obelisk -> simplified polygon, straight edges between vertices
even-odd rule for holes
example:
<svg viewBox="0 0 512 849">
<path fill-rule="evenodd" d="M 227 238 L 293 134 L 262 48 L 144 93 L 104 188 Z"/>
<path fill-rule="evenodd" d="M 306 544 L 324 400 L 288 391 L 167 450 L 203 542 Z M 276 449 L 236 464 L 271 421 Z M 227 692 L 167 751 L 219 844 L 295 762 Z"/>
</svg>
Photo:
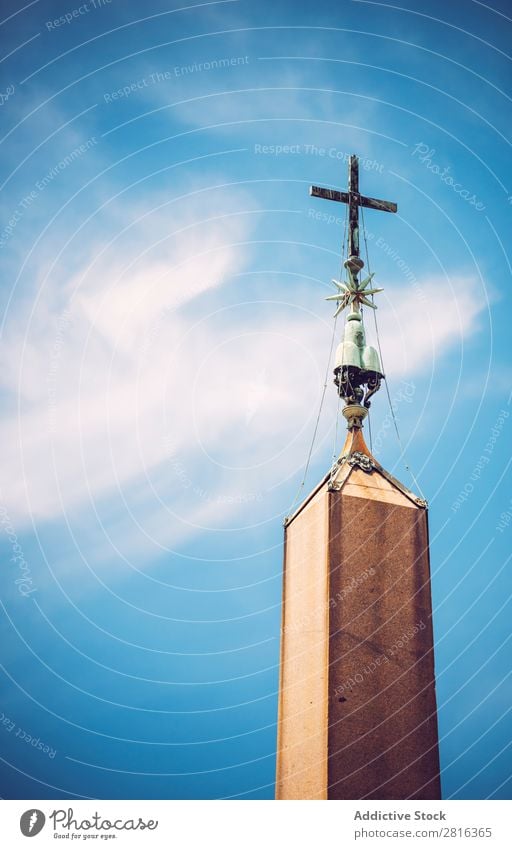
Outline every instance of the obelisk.
<svg viewBox="0 0 512 849">
<path fill-rule="evenodd" d="M 373 306 L 372 276 L 361 282 L 358 277 L 363 265 L 359 255 L 358 222 L 352 208 L 346 283 L 336 282 L 338 312 L 350 306 L 342 342 L 336 351 L 335 381 L 345 405 L 342 412 L 347 424 L 347 437 L 338 462 L 285 522 L 285 535 L 276 788 L 276 799 L 441 799 L 434 666 L 427 503 L 394 478 L 375 460 L 366 444 L 362 433 L 371 398 L 385 378 L 377 350 L 367 346 L 360 305 Z M 357 206 L 387 203 L 362 197 L 350 172 L 348 194 L 319 189 L 311 193 Z"/>
</svg>

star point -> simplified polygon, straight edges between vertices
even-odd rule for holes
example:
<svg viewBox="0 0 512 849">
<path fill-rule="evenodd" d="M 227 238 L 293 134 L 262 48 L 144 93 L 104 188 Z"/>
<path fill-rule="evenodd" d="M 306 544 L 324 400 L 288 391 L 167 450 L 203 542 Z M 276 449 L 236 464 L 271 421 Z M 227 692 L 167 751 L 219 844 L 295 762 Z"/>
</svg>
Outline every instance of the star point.
<svg viewBox="0 0 512 849">
<path fill-rule="evenodd" d="M 346 283 L 332 278 L 332 282 L 339 289 L 336 294 L 326 297 L 326 300 L 338 302 L 338 306 L 335 313 L 335 317 L 341 313 L 346 307 L 354 303 L 366 306 L 372 309 L 378 308 L 369 297 L 383 291 L 383 288 L 368 288 L 370 285 L 375 273 L 373 272 L 366 277 L 363 281 L 359 282 L 352 272 L 350 268 L 347 268 L 348 275 L 348 279 Z"/>
</svg>

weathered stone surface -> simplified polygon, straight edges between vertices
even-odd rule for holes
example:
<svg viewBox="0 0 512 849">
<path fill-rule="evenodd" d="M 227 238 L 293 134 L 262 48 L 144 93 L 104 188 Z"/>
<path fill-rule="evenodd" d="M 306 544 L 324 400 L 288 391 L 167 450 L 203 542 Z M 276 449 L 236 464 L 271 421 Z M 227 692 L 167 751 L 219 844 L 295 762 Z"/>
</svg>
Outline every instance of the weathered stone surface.
<svg viewBox="0 0 512 849">
<path fill-rule="evenodd" d="M 438 746 L 432 635 L 427 513 L 375 469 L 371 474 L 355 467 L 341 475 L 341 490 L 332 490 L 327 477 L 299 509 L 286 528 L 276 797 L 280 799 L 379 799 L 440 798 Z"/>
<path fill-rule="evenodd" d="M 326 799 L 327 776 L 328 636 L 328 594 L 329 590 L 328 545 L 329 524 L 328 505 L 325 485 L 309 502 L 300 515 L 300 521 L 292 524 L 286 531 L 283 591 L 283 609 L 281 654 L 278 741 L 279 754 L 277 763 L 276 798 L 309 799 Z"/>
<path fill-rule="evenodd" d="M 375 799 L 440 798 L 438 749 L 426 511 L 412 505 L 402 506 L 378 499 L 377 488 L 373 498 L 353 497 L 347 490 L 330 493 L 329 563 L 330 569 L 329 675 L 328 797 L 335 799 Z M 357 533 L 344 533 L 351 526 Z M 354 535 L 360 542 L 353 545 Z"/>
</svg>

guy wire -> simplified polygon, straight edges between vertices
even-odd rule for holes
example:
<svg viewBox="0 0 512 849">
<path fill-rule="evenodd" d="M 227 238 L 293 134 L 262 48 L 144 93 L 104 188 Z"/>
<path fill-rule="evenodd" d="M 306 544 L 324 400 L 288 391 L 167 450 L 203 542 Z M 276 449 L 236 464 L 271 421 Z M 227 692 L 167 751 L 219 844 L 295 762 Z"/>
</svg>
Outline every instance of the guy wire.
<svg viewBox="0 0 512 849">
<path fill-rule="evenodd" d="M 288 511 L 287 516 L 291 515 L 294 508 L 304 487 L 316 439 L 318 428 L 327 388 L 334 344 L 337 321 L 337 316 L 335 316 L 334 321 L 323 387 L 317 416 L 312 439 L 309 449 L 306 462 L 303 476 L 294 499 Z M 348 209 L 345 214 L 344 232 L 342 244 L 340 267 L 340 279 L 341 279 L 343 268 L 343 258 L 345 251 L 348 223 Z M 335 425 L 335 447 L 337 442 L 338 422 L 338 416 L 340 400 L 338 396 L 338 401 Z M 333 453 L 333 458 L 335 459 L 336 446 Z"/>
<path fill-rule="evenodd" d="M 408 463 L 405 453 L 400 435 L 396 418 L 391 399 L 389 387 L 386 377 L 384 377 L 384 381 L 390 410 L 399 446 L 405 469 L 410 475 L 422 499 L 425 500 L 420 485 Z M 385 376 L 386 374 L 382 353 L 378 326 L 376 314 L 376 309 L 372 309 L 373 314 L 377 343 L 381 364 Z M 368 248 L 367 241 L 363 207 L 361 205 L 361 212 L 363 228 L 363 234 L 365 245 L 366 262 L 368 270 L 368 274 L 371 274 Z M 374 302 L 374 296 L 372 295 L 372 302 Z"/>
</svg>

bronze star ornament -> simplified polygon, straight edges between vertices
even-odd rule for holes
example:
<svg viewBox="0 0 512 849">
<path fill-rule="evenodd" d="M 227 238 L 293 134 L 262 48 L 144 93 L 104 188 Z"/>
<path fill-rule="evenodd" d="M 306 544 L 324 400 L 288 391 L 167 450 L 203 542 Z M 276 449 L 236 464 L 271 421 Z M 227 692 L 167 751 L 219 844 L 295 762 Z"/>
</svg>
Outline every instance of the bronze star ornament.
<svg viewBox="0 0 512 849">
<path fill-rule="evenodd" d="M 373 309 L 378 308 L 368 297 L 383 291 L 383 288 L 368 288 L 374 276 L 374 271 L 360 283 L 353 274 L 351 269 L 347 266 L 348 278 L 346 283 L 338 281 L 334 279 L 332 281 L 338 289 L 337 293 L 326 298 L 326 300 L 331 300 L 339 302 L 335 313 L 335 317 L 341 313 L 345 307 L 354 304 L 367 306 Z"/>
</svg>

